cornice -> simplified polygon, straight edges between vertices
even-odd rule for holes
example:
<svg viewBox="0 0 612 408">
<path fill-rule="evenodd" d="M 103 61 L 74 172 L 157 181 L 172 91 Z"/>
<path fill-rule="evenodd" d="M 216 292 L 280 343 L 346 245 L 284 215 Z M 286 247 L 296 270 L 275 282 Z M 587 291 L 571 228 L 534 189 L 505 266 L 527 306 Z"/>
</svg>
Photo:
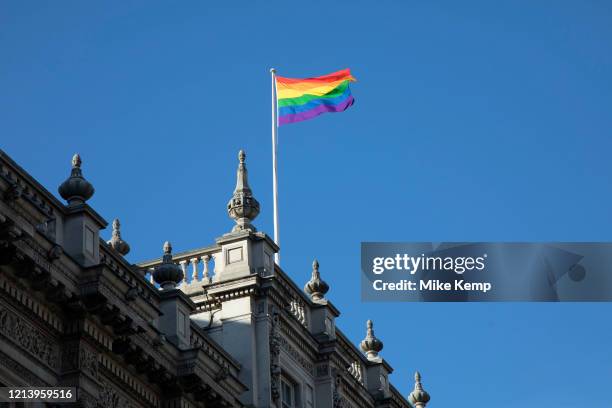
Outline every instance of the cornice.
<svg viewBox="0 0 612 408">
<path fill-rule="evenodd" d="M 6 154 L 1 148 L 0 150 L 0 162 L 5 169 L 0 168 L 0 175 L 5 181 L 18 184 L 22 189 L 23 197 L 40 210 L 43 214 L 52 215 L 52 208 L 63 212 L 64 205 L 52 194 Z"/>
<path fill-rule="evenodd" d="M 129 288 L 136 292 L 130 293 L 126 293 L 126 299 L 130 300 L 134 300 L 138 297 L 147 303 L 156 313 L 161 313 L 158 305 L 160 297 L 159 292 L 155 286 L 153 285 L 142 276 L 139 270 L 135 270 L 133 266 L 125 261 L 125 259 L 108 246 L 104 241 L 100 240 L 100 263 L 106 266 L 109 270 L 113 272 L 113 275 L 125 283 Z"/>
<path fill-rule="evenodd" d="M 250 230 L 242 230 L 237 232 L 232 232 L 225 234 L 220 237 L 216 238 L 215 241 L 219 247 L 223 244 L 227 244 L 244 240 L 246 238 L 256 242 L 264 240 L 274 251 L 274 252 L 278 252 L 280 248 L 268 235 L 263 232 L 254 232 Z"/>
<path fill-rule="evenodd" d="M 393 384 L 389 383 L 389 385 L 392 397 L 391 398 L 393 402 L 397 404 L 398 407 L 405 408 L 412 408 L 412 406 L 408 401 L 407 399 L 402 396 L 402 395 Z"/>
</svg>

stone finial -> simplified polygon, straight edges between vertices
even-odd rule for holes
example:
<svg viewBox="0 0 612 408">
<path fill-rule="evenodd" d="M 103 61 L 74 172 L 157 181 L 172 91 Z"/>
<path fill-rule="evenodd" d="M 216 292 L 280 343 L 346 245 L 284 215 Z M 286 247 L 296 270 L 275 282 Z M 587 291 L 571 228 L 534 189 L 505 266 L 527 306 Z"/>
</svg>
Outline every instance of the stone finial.
<svg viewBox="0 0 612 408">
<path fill-rule="evenodd" d="M 172 253 L 172 247 L 169 241 L 166 241 L 163 247 L 164 253 L 161 264 L 156 267 L 153 272 L 153 277 L 156 283 L 157 283 L 161 286 L 163 290 L 173 289 L 184 279 L 184 274 L 181 268 L 173 262 Z"/>
<path fill-rule="evenodd" d="M 107 241 L 107 244 L 113 248 L 118 252 L 124 256 L 128 254 L 130 250 L 130 247 L 128 243 L 122 240 L 121 236 L 120 227 L 120 222 L 117 218 L 113 220 L 112 227 L 112 235 L 111 240 Z"/>
<path fill-rule="evenodd" d="M 429 401 L 430 401 L 430 397 L 428 393 L 423 389 L 421 382 L 421 376 L 418 370 L 415 374 L 415 384 L 414 389 L 409 395 L 409 401 L 413 404 L 415 408 L 424 408 Z"/>
<path fill-rule="evenodd" d="M 73 169 L 75 167 L 81 168 L 82 161 L 80 156 L 77 152 L 77 154 L 73 155 L 72 162 L 71 160 Z"/>
<path fill-rule="evenodd" d="M 318 301 L 323 299 L 325 294 L 329 291 L 329 287 L 327 283 L 321 279 L 319 269 L 319 262 L 315 259 L 312 265 L 313 267 L 311 279 L 305 284 L 304 289 L 305 292 L 310 295 L 313 301 Z"/>
<path fill-rule="evenodd" d="M 71 175 L 59 186 L 58 191 L 61 196 L 67 201 L 69 206 L 81 204 L 85 203 L 88 199 L 92 197 L 95 191 L 94 186 L 83 177 L 81 167 L 82 162 L 79 155 L 75 154 L 72 159 L 72 164 Z"/>
<path fill-rule="evenodd" d="M 373 328 L 373 324 L 372 320 L 367 320 L 367 332 L 366 336 L 360 344 L 360 348 L 365 354 L 368 360 L 375 360 L 379 359 L 378 353 L 383 349 L 383 342 L 376 338 L 374 334 Z"/>
<path fill-rule="evenodd" d="M 237 173 L 237 183 L 232 197 L 229 201 L 227 206 L 229 215 L 236 223 L 231 232 L 236 232 L 244 230 L 256 231 L 256 229 L 251 223 L 257 216 L 260 211 L 260 205 L 253 195 L 250 187 L 248 183 L 248 173 L 245 162 L 246 155 L 241 149 L 238 156 L 239 162 Z"/>
</svg>

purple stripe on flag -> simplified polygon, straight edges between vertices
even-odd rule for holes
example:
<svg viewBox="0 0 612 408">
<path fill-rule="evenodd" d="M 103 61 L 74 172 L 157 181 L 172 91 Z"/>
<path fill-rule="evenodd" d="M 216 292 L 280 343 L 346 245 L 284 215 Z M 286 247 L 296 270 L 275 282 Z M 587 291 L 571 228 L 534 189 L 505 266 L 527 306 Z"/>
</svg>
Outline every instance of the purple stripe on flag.
<svg viewBox="0 0 612 408">
<path fill-rule="evenodd" d="M 336 105 L 319 105 L 314 108 L 313 109 L 295 114 L 289 114 L 278 117 L 279 122 L 279 126 L 291 123 L 307 120 L 315 117 L 323 113 L 330 112 L 341 112 L 345 110 L 349 107 L 353 105 L 355 99 L 350 95 L 346 100 Z"/>
</svg>

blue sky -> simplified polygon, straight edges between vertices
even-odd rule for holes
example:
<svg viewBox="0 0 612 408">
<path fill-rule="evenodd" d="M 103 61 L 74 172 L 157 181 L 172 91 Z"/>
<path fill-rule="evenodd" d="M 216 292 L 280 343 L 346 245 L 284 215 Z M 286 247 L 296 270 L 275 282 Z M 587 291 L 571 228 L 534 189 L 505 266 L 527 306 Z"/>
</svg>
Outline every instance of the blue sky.
<svg viewBox="0 0 612 408">
<path fill-rule="evenodd" d="M 431 407 L 543 407 L 608 406 L 612 368 L 612 307 L 608 304 L 363 304 L 359 297 L 359 245 L 361 241 L 610 241 L 612 237 L 612 141 L 612 4 L 604 1 L 426 2 L 400 1 L 276 2 L 33 2 L 3 1 L 0 10 L 0 146 L 53 193 L 68 174 L 72 153 L 82 154 L 84 173 L 97 189 L 90 203 L 108 220 L 120 217 L 124 236 L 133 248 L 127 259 L 134 262 L 160 255 L 163 241 L 169 238 L 177 251 L 207 245 L 233 226 L 224 209 L 234 187 L 237 150 L 246 148 L 251 184 L 263 210 L 255 225 L 272 234 L 269 67 L 289 77 L 317 76 L 350 66 L 358 81 L 351 87 L 357 103 L 347 112 L 283 127 L 280 131 L 279 186 L 283 268 L 300 284 L 308 280 L 312 258 L 319 258 L 322 274 L 331 287 L 328 297 L 344 312 L 337 323 L 355 343 L 364 337 L 366 318 L 374 319 L 376 335 L 386 343 L 382 354 L 396 370 L 391 379 L 405 395 L 412 389 L 414 369 L 422 371 L 424 386 L 432 395 Z"/>
</svg>

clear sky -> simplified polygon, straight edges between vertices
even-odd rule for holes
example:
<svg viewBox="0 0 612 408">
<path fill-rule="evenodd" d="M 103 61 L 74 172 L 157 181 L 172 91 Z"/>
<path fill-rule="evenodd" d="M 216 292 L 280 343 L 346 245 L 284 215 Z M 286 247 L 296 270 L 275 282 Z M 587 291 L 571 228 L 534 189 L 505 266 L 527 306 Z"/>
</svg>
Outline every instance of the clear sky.
<svg viewBox="0 0 612 408">
<path fill-rule="evenodd" d="M 337 324 L 356 343 L 365 336 L 365 319 L 374 319 L 376 335 L 386 344 L 382 354 L 395 369 L 392 380 L 405 396 L 413 387 L 413 371 L 421 370 L 425 387 L 432 395 L 431 407 L 608 407 L 612 374 L 612 308 L 610 304 L 361 304 L 358 275 L 360 241 L 612 241 L 612 112 L 612 4 L 606 1 L 465 1 L 461 2 L 367 1 L 133 2 L 29 2 L 4 0 L 0 6 L 0 146 L 53 193 L 68 175 L 72 153 L 82 154 L 84 173 L 97 190 L 90 202 L 106 219 L 121 218 L 123 235 L 133 248 L 127 259 L 134 262 L 161 255 L 163 240 L 170 240 L 178 251 L 211 244 L 233 226 L 225 206 L 233 191 L 238 149 L 246 149 L 251 185 L 263 211 L 254 224 L 272 234 L 270 112 L 270 67 L 276 67 L 280 75 L 294 77 L 317 76 L 350 66 L 358 82 L 351 87 L 357 103 L 347 111 L 280 128 L 279 174 L 282 266 L 300 285 L 309 278 L 313 257 L 320 259 L 322 277 L 332 286 L 328 296 L 343 312 Z"/>
</svg>

